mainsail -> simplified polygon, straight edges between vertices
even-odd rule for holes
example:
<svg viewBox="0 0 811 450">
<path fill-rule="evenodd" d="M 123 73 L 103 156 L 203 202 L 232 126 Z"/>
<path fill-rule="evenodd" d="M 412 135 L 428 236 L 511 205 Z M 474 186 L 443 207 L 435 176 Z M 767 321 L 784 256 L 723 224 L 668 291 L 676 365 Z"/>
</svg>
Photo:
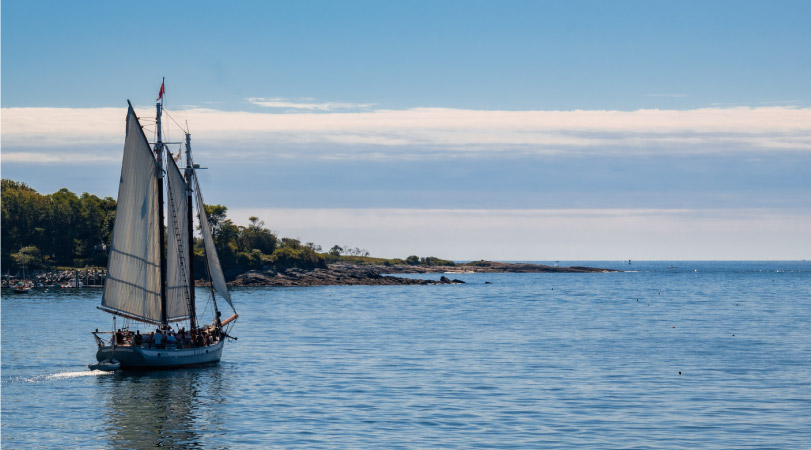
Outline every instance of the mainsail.
<svg viewBox="0 0 811 450">
<path fill-rule="evenodd" d="M 186 219 L 188 206 L 186 184 L 174 160 L 169 155 L 167 167 L 167 191 L 168 195 L 167 208 L 168 215 L 167 240 L 167 317 L 169 321 L 185 319 L 189 317 L 190 291 L 193 287 L 188 259 L 190 245 L 189 240 L 189 225 Z"/>
<path fill-rule="evenodd" d="M 205 211 L 202 195 L 198 182 L 195 189 L 196 193 L 200 221 L 200 225 L 205 247 L 209 273 L 212 279 L 213 286 L 216 292 L 226 300 L 233 310 L 233 307 L 214 243 L 209 224 Z"/>
<path fill-rule="evenodd" d="M 158 209 L 158 167 L 131 104 L 127 116 L 126 135 L 115 220 L 108 264 L 108 272 L 100 308 L 107 311 L 154 323 L 161 323 L 159 222 Z"/>
</svg>

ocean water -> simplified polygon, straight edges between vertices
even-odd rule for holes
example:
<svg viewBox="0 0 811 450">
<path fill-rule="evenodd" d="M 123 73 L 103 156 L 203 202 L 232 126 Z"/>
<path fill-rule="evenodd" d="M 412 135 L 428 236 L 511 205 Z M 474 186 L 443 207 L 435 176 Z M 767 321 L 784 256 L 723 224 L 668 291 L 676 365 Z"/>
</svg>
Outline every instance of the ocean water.
<svg viewBox="0 0 811 450">
<path fill-rule="evenodd" d="M 465 285 L 235 289 L 232 296 L 241 316 L 233 331 L 240 340 L 227 343 L 220 365 L 188 370 L 103 374 L 86 370 L 96 348 L 89 330 L 111 326 L 110 316 L 96 309 L 100 291 L 39 292 L 25 296 L 2 292 L 2 449 L 60 448 L 408 448 L 766 448 L 811 448 L 811 262 L 634 262 L 630 265 L 619 262 L 560 262 L 619 268 L 628 272 L 585 274 L 455 274 Z"/>
</svg>

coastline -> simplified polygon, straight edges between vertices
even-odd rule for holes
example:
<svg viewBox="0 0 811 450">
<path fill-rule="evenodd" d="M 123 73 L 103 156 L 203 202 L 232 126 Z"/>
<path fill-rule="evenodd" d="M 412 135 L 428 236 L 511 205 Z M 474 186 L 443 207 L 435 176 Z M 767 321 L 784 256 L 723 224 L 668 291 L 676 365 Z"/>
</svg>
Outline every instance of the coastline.
<svg viewBox="0 0 811 450">
<path fill-rule="evenodd" d="M 411 285 L 464 284 L 461 280 L 453 279 L 453 275 L 471 273 L 593 273 L 618 272 L 618 270 L 583 266 L 559 267 L 528 263 L 510 263 L 486 261 L 484 260 L 450 265 L 369 264 L 345 261 L 330 262 L 326 268 L 303 269 L 299 268 L 268 268 L 264 270 L 252 270 L 238 275 L 235 279 L 228 282 L 228 286 L 279 287 L 337 286 L 344 285 Z M 43 272 L 32 276 L 31 284 L 38 283 L 41 287 L 74 286 L 77 277 L 83 287 L 101 287 L 106 270 L 98 268 L 78 268 L 74 269 Z M 443 274 L 440 280 L 398 277 L 405 274 Z M 208 281 L 199 279 L 194 282 L 198 286 L 208 286 Z M 2 287 L 10 287 L 5 276 L 2 280 Z"/>
<path fill-rule="evenodd" d="M 538 264 L 524 263 L 509 263 L 485 261 L 477 261 L 450 266 L 448 265 L 428 266 L 400 264 L 392 265 L 339 262 L 329 264 L 327 268 L 319 268 L 308 270 L 295 268 L 277 271 L 272 269 L 260 271 L 254 270 L 242 274 L 227 284 L 231 286 L 274 287 L 295 287 L 349 285 L 423 285 L 446 284 L 463 284 L 461 280 L 448 278 L 454 274 L 473 273 L 595 273 L 618 272 L 618 270 L 580 266 L 564 267 L 556 267 Z M 438 280 L 390 276 L 404 274 L 430 274 L 447 274 Z"/>
</svg>

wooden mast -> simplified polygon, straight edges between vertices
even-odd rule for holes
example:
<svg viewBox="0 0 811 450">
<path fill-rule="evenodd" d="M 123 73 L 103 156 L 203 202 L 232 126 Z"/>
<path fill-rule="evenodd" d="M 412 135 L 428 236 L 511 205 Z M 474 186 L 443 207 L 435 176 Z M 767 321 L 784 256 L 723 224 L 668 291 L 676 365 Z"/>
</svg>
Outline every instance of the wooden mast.
<svg viewBox="0 0 811 450">
<path fill-rule="evenodd" d="M 186 132 L 186 163 L 185 174 L 187 191 L 187 217 L 186 217 L 188 228 L 188 259 L 189 279 L 190 283 L 189 290 L 189 317 L 191 330 L 197 329 L 196 317 L 195 294 L 194 263 L 193 209 L 192 191 L 193 187 L 193 165 L 191 157 L 190 133 Z"/>
<path fill-rule="evenodd" d="M 155 150 L 158 162 L 158 173 L 157 177 L 158 187 L 159 234 L 160 270 L 160 289 L 161 311 L 161 322 L 162 326 L 168 326 L 167 296 L 166 292 L 167 262 L 165 245 L 164 202 L 164 177 L 163 148 L 161 124 L 162 108 L 165 78 L 164 77 L 156 105 L 157 115 L 157 141 L 155 144 Z"/>
</svg>

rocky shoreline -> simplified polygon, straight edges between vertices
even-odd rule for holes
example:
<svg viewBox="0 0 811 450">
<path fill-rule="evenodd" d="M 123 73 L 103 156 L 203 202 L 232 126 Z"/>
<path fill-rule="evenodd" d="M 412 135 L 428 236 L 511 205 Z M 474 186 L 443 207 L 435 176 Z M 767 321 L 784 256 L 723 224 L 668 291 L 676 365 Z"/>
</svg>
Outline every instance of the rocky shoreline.
<svg viewBox="0 0 811 450">
<path fill-rule="evenodd" d="M 589 273 L 618 272 L 610 269 L 577 266 L 567 267 L 556 267 L 538 264 L 477 261 L 468 263 L 442 266 L 433 266 L 398 264 L 362 264 L 341 261 L 329 264 L 328 268 L 318 268 L 310 270 L 295 268 L 276 270 L 250 271 L 242 274 L 227 284 L 231 286 L 278 287 L 331 286 L 342 285 L 416 285 L 461 284 L 465 282 L 452 277 L 457 274 L 478 273 Z M 77 277 L 85 286 L 102 285 L 105 273 L 103 269 L 80 269 L 45 272 L 36 274 L 31 281 L 43 286 L 72 284 Z M 404 274 L 444 274 L 439 280 L 394 276 Z M 198 287 L 209 284 L 202 280 L 196 280 Z M 9 279 L 3 277 L 2 286 L 7 288 Z M 10 280 L 17 281 L 15 276 Z"/>
<path fill-rule="evenodd" d="M 265 286 L 284 287 L 307 286 L 360 285 L 415 285 L 460 284 L 465 282 L 443 276 L 438 280 L 431 280 L 393 276 L 386 274 L 416 274 L 439 273 L 447 275 L 469 273 L 601 273 L 618 271 L 610 269 L 577 266 L 569 267 L 555 267 L 537 264 L 521 263 L 507 263 L 484 261 L 474 262 L 449 266 L 385 265 L 370 265 L 341 262 L 331 264 L 325 269 L 319 268 L 311 270 L 298 269 L 251 271 L 243 274 L 228 284 L 232 286 Z"/>
<path fill-rule="evenodd" d="M 41 287 L 64 286 L 75 286 L 77 278 L 81 286 L 94 287 L 102 286 L 106 275 L 106 269 L 86 267 L 82 268 L 58 270 L 40 271 L 23 280 L 19 275 L 21 274 L 9 275 L 3 275 L 0 284 L 3 287 L 8 287 L 20 281 L 24 281 L 29 285 L 33 285 Z"/>
</svg>

